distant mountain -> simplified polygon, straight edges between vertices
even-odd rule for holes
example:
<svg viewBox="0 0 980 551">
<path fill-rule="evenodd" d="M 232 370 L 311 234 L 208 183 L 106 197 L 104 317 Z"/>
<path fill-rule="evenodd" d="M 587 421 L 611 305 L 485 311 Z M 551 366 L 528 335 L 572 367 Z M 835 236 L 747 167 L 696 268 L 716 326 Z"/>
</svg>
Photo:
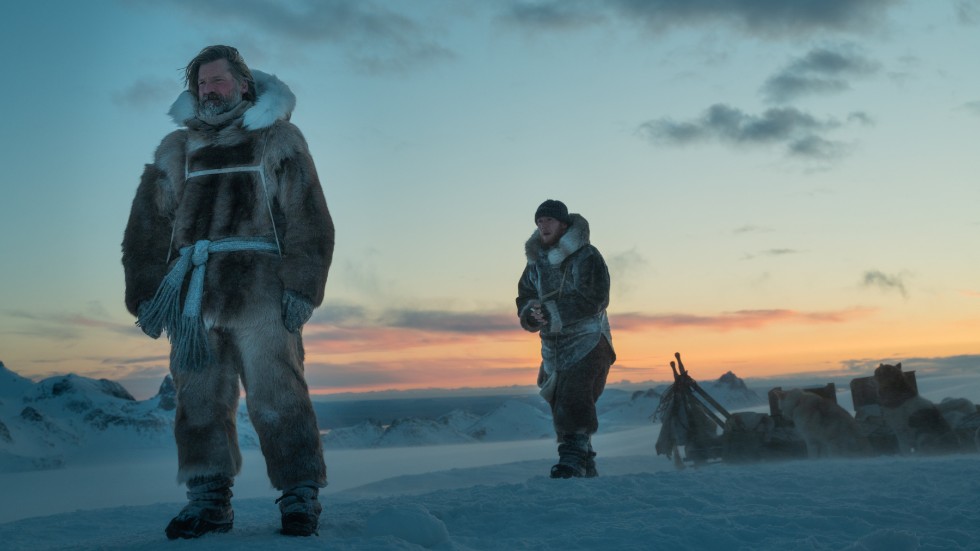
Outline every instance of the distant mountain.
<svg viewBox="0 0 980 551">
<path fill-rule="evenodd" d="M 173 448 L 175 389 L 171 377 L 164 377 L 156 396 L 139 402 L 118 383 L 105 379 L 93 379 L 71 374 L 46 379 L 36 383 L 9 370 L 0 361 L 0 471 L 11 471 L 56 468 L 65 464 L 76 454 L 92 449 Z M 446 397 L 428 400 L 413 409 L 409 400 L 368 400 L 346 404 L 346 412 L 360 412 L 362 421 L 327 430 L 321 438 L 328 449 L 391 447 L 554 438 L 551 415 L 544 400 L 534 394 L 519 396 Z M 655 422 L 651 419 L 668 385 L 632 392 L 608 388 L 597 405 L 602 430 L 614 430 Z M 765 403 L 739 378 L 729 371 L 716 381 L 701 384 L 705 390 L 728 409 L 735 410 Z M 237 414 L 239 442 L 243 448 L 258 447 L 258 439 L 246 412 L 244 399 Z M 392 419 L 391 413 L 403 414 L 385 424 L 376 418 Z"/>
<path fill-rule="evenodd" d="M 535 439 L 553 435 L 550 418 L 539 409 L 518 400 L 508 400 L 483 416 L 457 409 L 435 419 L 413 417 L 398 419 L 386 426 L 376 421 L 365 421 L 351 427 L 332 429 L 323 436 L 324 445 L 329 448 L 393 447 L 495 441 Z"/>
<path fill-rule="evenodd" d="M 632 426 L 653 423 L 652 416 L 660 403 L 661 393 L 655 389 L 639 390 L 633 392 L 628 401 L 616 408 L 606 412 L 600 416 L 600 426 L 604 428 L 613 428 L 621 426 Z"/>
<path fill-rule="evenodd" d="M 467 433 L 479 440 L 488 441 L 499 441 L 533 439 L 538 439 L 548 437 L 554 437 L 554 429 L 550 415 L 530 405 L 516 401 L 507 401 L 495 410 L 482 417 L 467 429 Z"/>
<path fill-rule="evenodd" d="M 755 392 L 746 386 L 745 382 L 731 371 L 728 371 L 713 383 L 704 387 L 707 392 L 729 410 L 736 410 L 759 405 L 767 402 L 767 399 L 763 399 Z"/>
<path fill-rule="evenodd" d="M 88 450 L 104 450 L 173 447 L 175 389 L 169 375 L 164 379 L 157 394 L 148 400 L 138 401 L 118 383 L 105 379 L 93 379 L 72 374 L 48 378 L 36 383 L 16 374 L 0 363 L 0 471 L 14 471 L 53 468 L 61 466 L 73 456 Z M 257 438 L 244 410 L 240 408 L 238 416 L 240 444 L 244 447 L 257 446 Z"/>
</svg>

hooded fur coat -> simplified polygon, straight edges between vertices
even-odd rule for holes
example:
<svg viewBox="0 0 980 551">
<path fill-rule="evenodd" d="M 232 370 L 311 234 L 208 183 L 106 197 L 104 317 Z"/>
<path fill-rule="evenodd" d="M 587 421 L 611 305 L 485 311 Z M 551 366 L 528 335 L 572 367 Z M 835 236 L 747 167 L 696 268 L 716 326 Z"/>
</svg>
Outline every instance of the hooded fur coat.
<svg viewBox="0 0 980 551">
<path fill-rule="evenodd" d="M 610 279 L 607 267 L 599 251 L 589 243 L 590 229 L 586 218 L 574 213 L 570 215 L 572 223 L 556 245 L 546 249 L 542 245 L 537 229 L 525 243 L 527 264 L 518 284 L 517 310 L 522 325 L 526 330 L 540 332 L 542 360 L 538 381 L 541 393 L 551 406 L 556 433 L 560 439 L 563 434 L 596 432 L 598 428 L 595 404 L 604 389 L 609 367 L 616 361 L 606 310 L 609 300 Z M 540 304 L 548 322 L 543 326 L 536 325 L 530 314 L 531 308 Z"/>
<path fill-rule="evenodd" d="M 257 431 L 272 485 L 283 490 L 298 484 L 326 485 L 326 471 L 319 434 L 303 372 L 303 347 L 300 333 L 288 331 L 283 322 L 283 294 L 289 290 L 306 298 L 313 306 L 321 304 L 334 246 L 334 228 L 311 155 L 301 132 L 288 121 L 296 100 L 287 86 L 275 77 L 253 70 L 257 101 L 244 101 L 228 112 L 208 119 L 197 117 L 197 98 L 185 90 L 169 112 L 181 128 L 166 136 L 156 151 L 153 163 L 146 165 L 133 203 L 122 245 L 127 310 L 138 316 L 141 305 L 152 299 L 183 248 L 203 240 L 244 239 L 276 242 L 276 251 L 211 252 L 206 261 L 201 313 L 212 363 L 188 369 L 171 369 L 177 392 L 176 433 L 180 482 L 217 475 L 232 478 L 240 472 L 241 460 L 235 424 L 240 381 L 248 395 L 248 413 Z"/>
<path fill-rule="evenodd" d="M 174 121 L 185 128 L 170 133 L 158 147 L 153 163 L 146 166 L 138 188 L 123 242 L 123 262 L 126 279 L 126 306 L 136 316 L 140 304 L 152 298 L 181 248 L 202 239 L 214 240 L 231 237 L 261 237 L 278 242 L 282 255 L 244 252 L 213 255 L 208 263 L 203 308 L 205 320 L 248 315 L 248 305 L 261 295 L 278 304 L 285 289 L 295 291 L 317 306 L 321 303 L 334 246 L 334 229 L 309 149 L 299 129 L 288 121 L 296 101 L 291 91 L 277 77 L 254 71 L 258 100 L 254 103 L 246 101 L 210 124 L 196 117 L 196 98 L 185 90 L 169 111 Z M 232 168 L 260 167 L 261 172 L 247 171 L 186 177 L 191 172 Z"/>
<path fill-rule="evenodd" d="M 611 334 L 606 312 L 609 300 L 610 279 L 607 267 L 599 251 L 589 243 L 590 229 L 587 220 L 579 214 L 570 214 L 572 223 L 556 245 L 546 249 L 542 246 L 539 233 L 536 229 L 524 245 L 527 264 L 518 284 L 517 310 L 523 327 L 530 331 L 540 331 L 545 372 L 549 374 L 569 368 L 591 351 L 603 335 L 612 344 Z M 530 310 L 534 305 L 542 305 L 549 323 L 542 327 L 536 327 L 529 316 Z"/>
</svg>

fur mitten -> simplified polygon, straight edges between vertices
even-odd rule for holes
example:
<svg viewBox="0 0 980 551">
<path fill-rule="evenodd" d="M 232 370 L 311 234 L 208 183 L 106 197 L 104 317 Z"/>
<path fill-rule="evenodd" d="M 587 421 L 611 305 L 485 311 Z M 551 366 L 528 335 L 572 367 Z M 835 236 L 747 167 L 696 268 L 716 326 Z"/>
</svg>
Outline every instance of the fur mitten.
<svg viewBox="0 0 980 551">
<path fill-rule="evenodd" d="M 309 320 L 312 315 L 315 306 L 301 294 L 291 290 L 286 290 L 283 295 L 282 306 L 283 323 L 288 331 L 295 333 Z"/>
</svg>

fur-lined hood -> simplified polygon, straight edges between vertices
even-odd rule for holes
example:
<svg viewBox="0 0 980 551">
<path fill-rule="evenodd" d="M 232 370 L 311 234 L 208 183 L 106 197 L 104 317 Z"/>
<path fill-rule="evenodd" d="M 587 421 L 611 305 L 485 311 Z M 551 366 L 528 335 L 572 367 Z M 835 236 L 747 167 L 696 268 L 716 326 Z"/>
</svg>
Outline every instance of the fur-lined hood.
<svg viewBox="0 0 980 551">
<path fill-rule="evenodd" d="M 252 69 L 257 99 L 244 113 L 243 126 L 244 130 L 256 130 L 269 127 L 278 120 L 289 120 L 296 103 L 296 98 L 287 85 L 273 75 Z M 180 126 L 188 126 L 197 116 L 197 107 L 198 101 L 189 90 L 185 90 L 178 97 L 169 110 L 169 115 Z"/>
<path fill-rule="evenodd" d="M 546 252 L 550 265 L 558 265 L 575 252 L 585 246 L 590 244 L 590 225 L 584 217 L 576 213 L 571 213 L 569 216 L 572 222 L 565 233 L 559 240 L 557 244 Z M 536 229 L 525 244 L 525 252 L 529 264 L 536 263 L 542 248 L 539 230 Z"/>
</svg>

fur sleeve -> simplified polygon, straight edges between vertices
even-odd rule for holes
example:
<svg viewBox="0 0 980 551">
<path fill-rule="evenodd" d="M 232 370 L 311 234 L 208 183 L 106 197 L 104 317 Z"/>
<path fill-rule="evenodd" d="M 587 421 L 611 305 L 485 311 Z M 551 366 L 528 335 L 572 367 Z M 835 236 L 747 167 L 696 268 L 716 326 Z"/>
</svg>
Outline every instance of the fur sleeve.
<svg viewBox="0 0 980 551">
<path fill-rule="evenodd" d="M 137 314 L 139 304 L 153 297 L 167 270 L 167 258 L 173 222 L 172 218 L 164 212 L 161 182 L 166 179 L 166 174 L 154 165 L 146 165 L 132 207 L 122 244 L 122 262 L 125 274 L 125 300 L 127 308 L 133 315 Z"/>
<path fill-rule="evenodd" d="M 276 165 L 277 199 L 285 221 L 280 236 L 283 249 L 283 261 L 279 270 L 279 275 L 285 289 L 295 291 L 306 297 L 316 306 L 321 304 L 334 248 L 335 231 L 313 160 L 302 136 L 294 126 L 288 123 L 278 122 L 271 138 L 282 155 Z"/>
<path fill-rule="evenodd" d="M 516 300 L 517 312 L 521 325 L 525 330 L 534 332 L 540 330 L 541 326 L 534 322 L 529 315 L 532 306 L 541 303 L 538 299 L 538 292 L 533 282 L 535 271 L 533 265 L 527 264 L 518 283 L 518 296 Z"/>
</svg>

